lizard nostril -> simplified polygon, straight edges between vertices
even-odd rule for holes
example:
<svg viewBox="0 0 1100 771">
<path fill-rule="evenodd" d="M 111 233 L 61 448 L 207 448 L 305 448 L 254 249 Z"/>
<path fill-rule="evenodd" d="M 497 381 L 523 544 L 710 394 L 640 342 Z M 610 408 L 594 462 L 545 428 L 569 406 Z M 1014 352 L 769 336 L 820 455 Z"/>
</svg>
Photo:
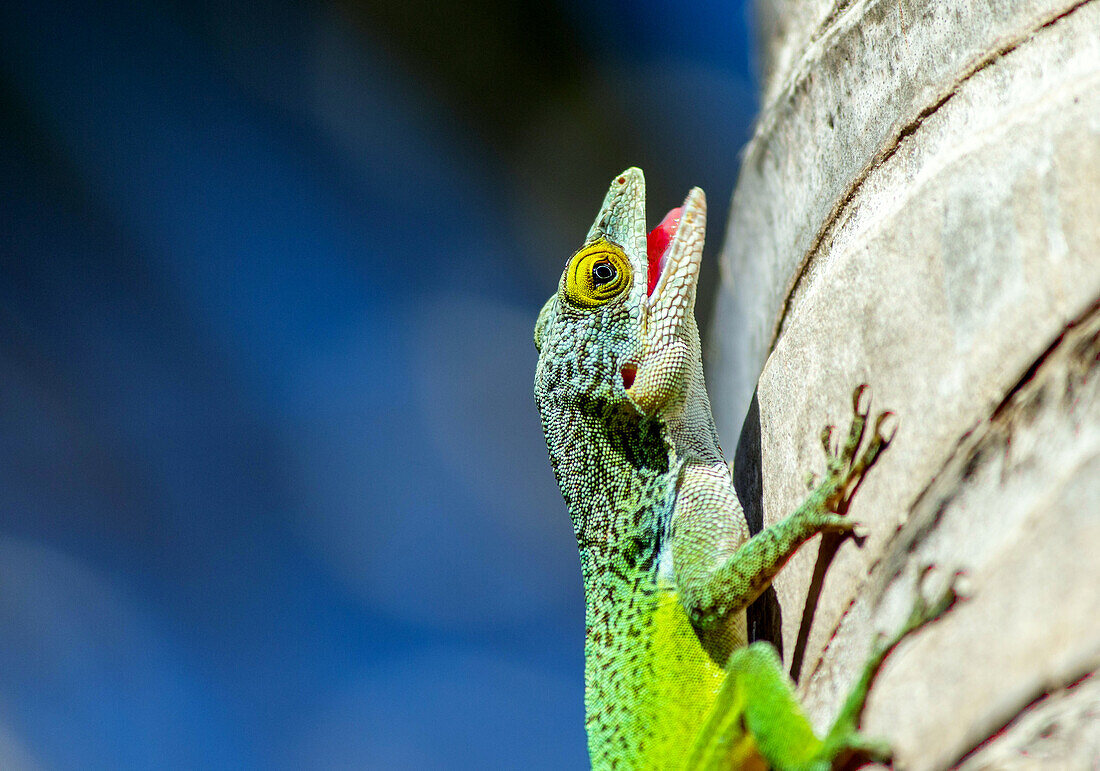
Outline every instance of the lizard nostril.
<svg viewBox="0 0 1100 771">
<path fill-rule="evenodd" d="M 624 387 L 624 388 L 629 389 L 633 386 L 637 371 L 636 365 L 628 364 L 622 367 L 621 371 L 621 375 Z"/>
</svg>

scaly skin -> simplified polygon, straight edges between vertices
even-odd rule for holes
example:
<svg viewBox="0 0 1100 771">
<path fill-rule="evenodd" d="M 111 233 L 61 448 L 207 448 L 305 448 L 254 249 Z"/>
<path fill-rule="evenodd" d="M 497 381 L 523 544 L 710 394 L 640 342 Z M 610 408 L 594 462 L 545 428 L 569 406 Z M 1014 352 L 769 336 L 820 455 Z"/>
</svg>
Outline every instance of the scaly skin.
<svg viewBox="0 0 1100 771">
<path fill-rule="evenodd" d="M 856 524 L 844 514 L 856 489 L 894 433 L 889 413 L 878 415 L 870 440 L 861 452 L 869 410 L 866 387 L 855 389 L 852 427 L 841 449 L 832 451 L 830 429 L 822 435 L 828 461 L 825 478 L 793 515 L 751 538 L 719 445 L 704 382 L 693 303 L 705 232 L 706 199 L 697 187 L 689 193 L 651 295 L 648 288 L 644 180 L 641 170 L 631 168 L 614 180 L 581 250 L 568 261 L 557 291 L 542 308 L 534 334 L 540 353 L 534 387 L 551 461 L 572 519 L 580 553 L 586 600 L 586 725 L 593 768 L 749 768 L 820 769 L 853 757 L 885 757 L 885 750 L 855 733 L 866 692 L 883 658 L 902 637 L 943 612 L 953 595 L 934 605 L 919 604 L 910 625 L 885 647 L 879 645 L 831 732 L 819 741 L 801 712 L 773 648 L 762 642 L 746 646 L 745 610 L 800 545 L 818 532 L 850 532 Z"/>
</svg>

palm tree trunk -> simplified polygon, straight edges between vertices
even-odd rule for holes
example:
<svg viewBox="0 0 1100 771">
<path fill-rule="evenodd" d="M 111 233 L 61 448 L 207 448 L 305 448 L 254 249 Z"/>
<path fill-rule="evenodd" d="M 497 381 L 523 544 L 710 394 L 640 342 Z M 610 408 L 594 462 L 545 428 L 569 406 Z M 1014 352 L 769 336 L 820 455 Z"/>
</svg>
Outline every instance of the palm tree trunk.
<svg viewBox="0 0 1100 771">
<path fill-rule="evenodd" d="M 761 113 L 734 192 L 709 355 L 715 411 L 725 437 L 735 436 L 748 412 L 737 460 L 739 481 L 757 479 L 749 508 L 769 524 L 793 509 L 805 492 L 804 473 L 823 467 L 818 436 L 823 422 L 846 423 L 852 386 L 870 382 L 878 409 L 891 408 L 901 417 L 898 437 L 863 486 L 850 512 L 870 530 L 864 544 L 840 543 L 832 562 L 812 544 L 801 551 L 776 582 L 785 655 L 818 729 L 826 727 L 869 649 L 872 633 L 900 626 L 912 596 L 918 566 L 932 561 L 946 572 L 965 569 L 971 598 L 894 653 L 873 693 L 863 726 L 891 741 L 908 768 L 1001 768 L 1024 753 L 1062 768 L 1092 768 L 1100 751 L 1100 619 L 1100 1 L 990 0 L 951 3 L 928 0 L 758 0 L 756 9 L 762 76 Z"/>
</svg>

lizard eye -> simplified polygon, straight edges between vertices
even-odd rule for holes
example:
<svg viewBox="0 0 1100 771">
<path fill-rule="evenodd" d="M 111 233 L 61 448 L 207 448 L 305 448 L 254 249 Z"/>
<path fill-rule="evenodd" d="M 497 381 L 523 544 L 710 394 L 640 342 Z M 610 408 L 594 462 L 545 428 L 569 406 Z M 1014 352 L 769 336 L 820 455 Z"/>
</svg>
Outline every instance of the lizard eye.
<svg viewBox="0 0 1100 771">
<path fill-rule="evenodd" d="M 605 240 L 600 240 L 575 254 L 567 266 L 565 276 L 565 296 L 571 303 L 584 307 L 594 307 L 607 303 L 625 291 L 631 284 L 632 273 L 630 264 L 624 252 L 617 246 Z"/>
<path fill-rule="evenodd" d="M 611 264 L 605 262 L 596 264 L 592 269 L 592 273 L 593 283 L 598 286 L 613 281 L 617 276 L 617 272 Z"/>
</svg>

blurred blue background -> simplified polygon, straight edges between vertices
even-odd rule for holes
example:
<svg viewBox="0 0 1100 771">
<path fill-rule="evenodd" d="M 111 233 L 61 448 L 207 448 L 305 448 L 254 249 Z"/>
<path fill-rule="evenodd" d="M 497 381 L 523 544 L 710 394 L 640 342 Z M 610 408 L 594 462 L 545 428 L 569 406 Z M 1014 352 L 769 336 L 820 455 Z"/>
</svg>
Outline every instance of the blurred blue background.
<svg viewBox="0 0 1100 771">
<path fill-rule="evenodd" d="M 714 265 L 738 160 L 754 110 L 745 11 L 740 3 L 502 2 L 135 2 L 104 5 L 14 0 L 0 15 L 0 767 L 55 769 L 172 768 L 583 768 L 582 587 L 570 524 L 549 467 L 530 391 L 535 358 L 530 332 L 538 309 L 589 226 L 611 177 L 631 164 L 646 169 L 653 224 L 696 183 L 710 194 L 711 234 L 704 283 L 716 280 Z"/>
</svg>

